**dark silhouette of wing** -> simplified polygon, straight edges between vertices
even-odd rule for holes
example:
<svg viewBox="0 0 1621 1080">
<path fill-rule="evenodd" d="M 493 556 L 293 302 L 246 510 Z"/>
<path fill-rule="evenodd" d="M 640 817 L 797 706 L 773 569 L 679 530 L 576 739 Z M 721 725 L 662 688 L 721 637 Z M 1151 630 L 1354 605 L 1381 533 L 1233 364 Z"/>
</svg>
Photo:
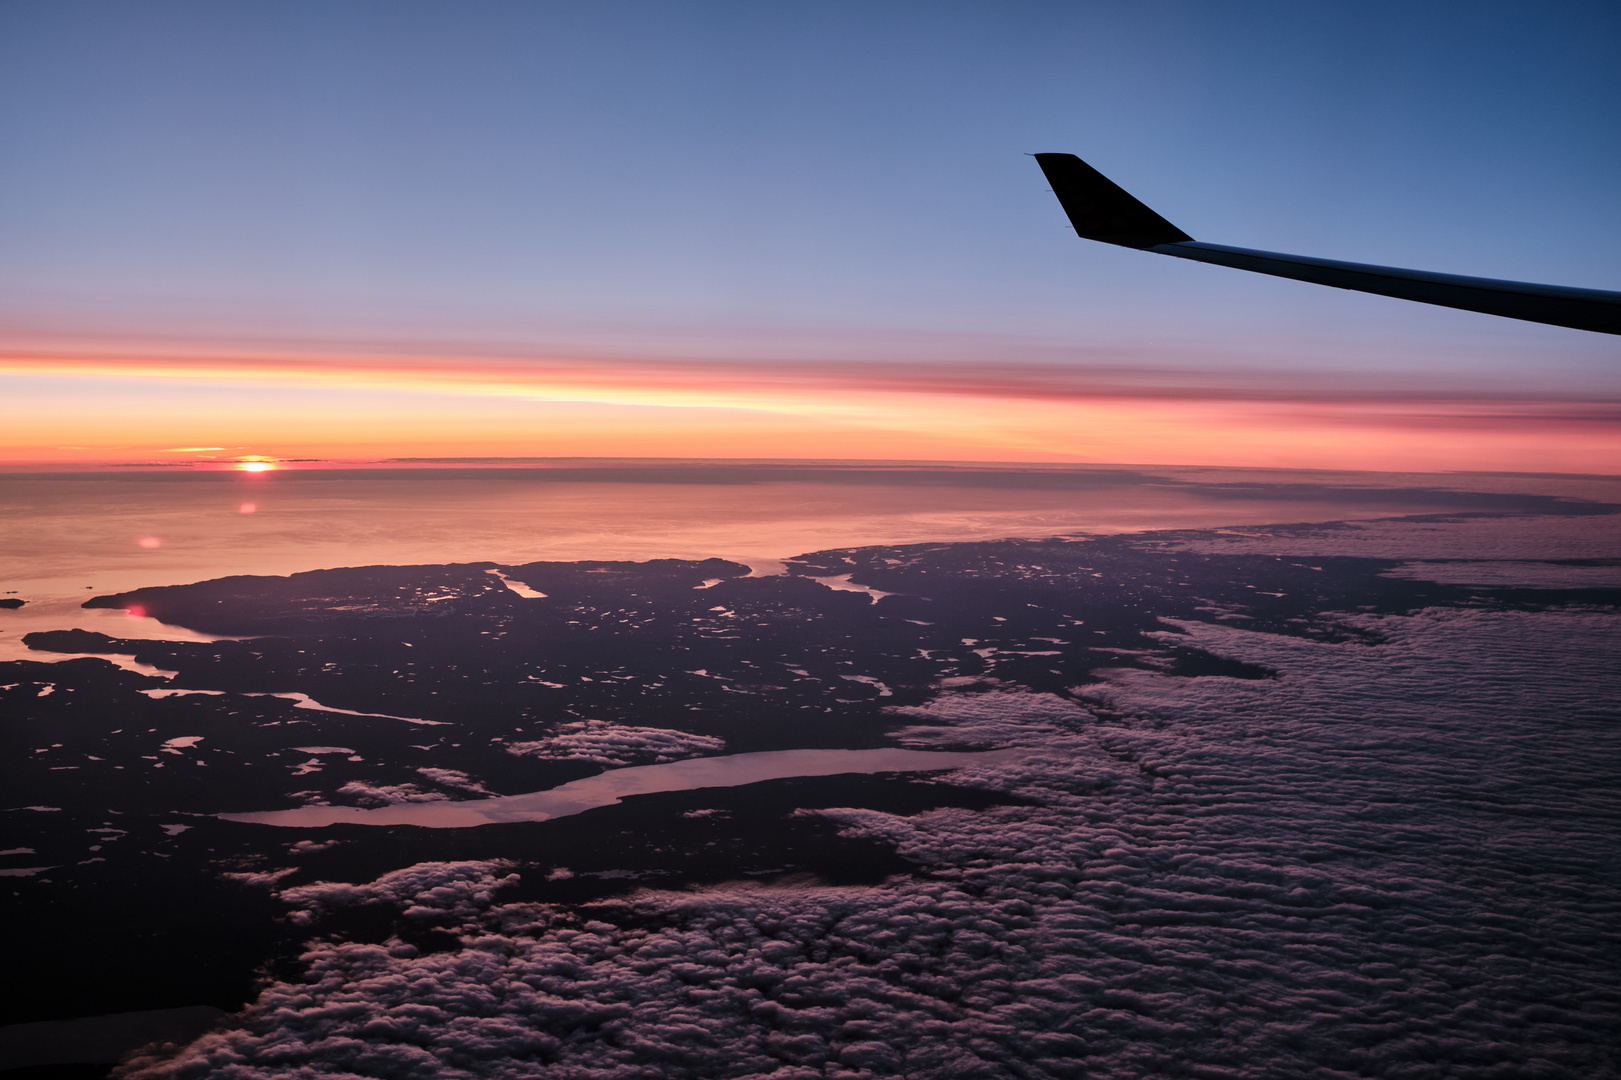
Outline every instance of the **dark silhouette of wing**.
<svg viewBox="0 0 1621 1080">
<path fill-rule="evenodd" d="M 1610 334 L 1621 334 L 1621 293 L 1609 291 L 1486 279 L 1276 253 L 1196 241 L 1072 154 L 1045 153 L 1034 155 L 1078 234 L 1086 239 L 1319 284 L 1536 322 Z"/>
</svg>

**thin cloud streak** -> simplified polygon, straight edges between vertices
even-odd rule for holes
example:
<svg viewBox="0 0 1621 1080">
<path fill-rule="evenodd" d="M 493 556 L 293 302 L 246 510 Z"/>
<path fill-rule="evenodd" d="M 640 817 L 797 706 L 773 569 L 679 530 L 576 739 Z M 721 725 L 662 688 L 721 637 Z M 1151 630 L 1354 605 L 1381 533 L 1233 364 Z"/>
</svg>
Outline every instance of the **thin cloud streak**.
<svg viewBox="0 0 1621 1080">
<path fill-rule="evenodd" d="M 769 407 L 791 401 L 797 410 L 807 405 L 799 394 L 887 394 L 1040 400 L 1120 398 L 1151 400 L 1326 402 L 1341 404 L 1550 404 L 1562 419 L 1609 419 L 1621 415 L 1621 395 L 1608 390 L 1536 392 L 1472 375 L 1465 391 L 1456 377 L 1280 370 L 1265 366 L 1192 367 L 1168 364 L 1007 359 L 758 359 L 616 355 L 588 350 L 508 352 L 490 347 L 435 353 L 408 348 L 387 351 L 315 350 L 273 345 L 222 347 L 182 341 L 77 341 L 19 343 L 0 350 L 0 374 L 170 379 L 218 383 L 270 383 L 670 405 Z"/>
<path fill-rule="evenodd" d="M 1036 362 L 1010 342 L 1010 360 L 922 360 L 913 355 L 803 360 L 609 354 L 606 350 L 394 347 L 315 348 L 311 343 L 260 341 L 230 345 L 193 339 L 16 336 L 0 357 L 0 376 L 49 382 L 72 400 L 54 420 L 58 437 L 45 438 L 44 417 L 21 416 L 0 451 L 9 461 L 86 460 L 116 444 L 164 455 L 185 447 L 234 446 L 278 457 L 519 456 L 812 457 L 1135 462 L 1369 469 L 1471 469 L 1621 471 L 1621 392 L 1530 391 L 1477 379 L 1467 386 L 1435 374 L 1404 376 L 1141 364 Z M 229 410 L 202 402 L 210 394 L 236 396 Z M 151 387 L 140 408 L 128 408 L 124 396 Z"/>
</svg>

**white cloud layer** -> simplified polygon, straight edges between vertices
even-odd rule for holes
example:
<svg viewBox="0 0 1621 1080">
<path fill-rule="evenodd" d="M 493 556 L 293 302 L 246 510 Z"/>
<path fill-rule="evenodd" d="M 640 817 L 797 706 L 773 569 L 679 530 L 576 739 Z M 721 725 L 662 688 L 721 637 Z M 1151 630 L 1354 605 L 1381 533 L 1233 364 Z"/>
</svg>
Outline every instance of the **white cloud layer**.
<svg viewBox="0 0 1621 1080">
<path fill-rule="evenodd" d="M 506 747 L 509 753 L 547 759 L 584 760 L 611 766 L 658 764 L 721 751 L 725 746 L 724 739 L 693 734 L 670 729 L 623 725 L 597 720 L 563 723 L 545 740 L 512 743 Z"/>
<path fill-rule="evenodd" d="M 954 779 L 1019 795 L 1031 804 L 898 816 L 865 809 L 819 810 L 849 832 L 892 843 L 927 874 L 874 887 L 736 885 L 689 893 L 643 892 L 584 916 L 499 898 L 513 868 L 503 863 L 422 864 L 359 886 L 320 883 L 282 893 L 304 919 L 348 904 L 396 904 L 407 921 L 453 929 L 462 948 L 425 955 L 397 938 L 380 945 L 313 942 L 306 981 L 271 984 L 235 1030 L 207 1035 L 172 1056 L 153 1055 L 125 1067 L 125 1079 L 356 1076 L 391 1078 L 553 1077 L 565 1079 L 915 1076 L 933 1078 L 1353 1078 L 1494 1080 L 1615 1075 L 1621 980 L 1613 946 L 1621 891 L 1592 888 L 1621 866 L 1621 807 L 1612 770 L 1621 750 L 1621 617 L 1593 612 L 1534 614 L 1463 610 L 1356 619 L 1384 643 L 1324 643 L 1194 623 L 1184 627 L 1198 647 L 1279 670 L 1278 680 L 1191 679 L 1124 669 L 1089 690 L 1096 711 L 1014 689 L 946 691 L 904 738 L 1033 746 L 1037 752 Z"/>
</svg>

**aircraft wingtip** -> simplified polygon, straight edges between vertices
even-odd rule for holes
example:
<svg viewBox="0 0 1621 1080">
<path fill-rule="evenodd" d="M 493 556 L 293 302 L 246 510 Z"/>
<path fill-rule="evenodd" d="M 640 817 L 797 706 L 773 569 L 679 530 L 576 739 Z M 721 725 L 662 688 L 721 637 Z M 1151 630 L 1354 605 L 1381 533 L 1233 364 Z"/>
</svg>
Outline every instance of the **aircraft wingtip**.
<svg viewBox="0 0 1621 1080">
<path fill-rule="evenodd" d="M 1078 234 L 1084 238 L 1135 248 L 1146 248 L 1168 243 L 1186 242 L 1193 239 L 1074 154 L 1054 152 L 1031 154 L 1042 169 Z"/>
</svg>

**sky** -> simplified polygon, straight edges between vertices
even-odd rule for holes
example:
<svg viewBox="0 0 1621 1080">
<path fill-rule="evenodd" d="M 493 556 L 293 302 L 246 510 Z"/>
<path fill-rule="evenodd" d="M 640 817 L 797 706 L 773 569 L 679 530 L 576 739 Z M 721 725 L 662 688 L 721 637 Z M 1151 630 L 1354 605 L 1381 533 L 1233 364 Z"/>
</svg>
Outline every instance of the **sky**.
<svg viewBox="0 0 1621 1080">
<path fill-rule="evenodd" d="M 1455 273 L 1620 290 L 1621 10 L 1604 3 L 929 2 L 553 2 L 8 0 L 0 11 L 0 397 L 0 467 L 281 458 L 638 456 L 1124 462 L 1342 468 L 1621 472 L 1621 339 L 1323 288 L 1084 242 L 1075 237 L 1028 153 L 1076 152 L 1199 240 Z"/>
</svg>

